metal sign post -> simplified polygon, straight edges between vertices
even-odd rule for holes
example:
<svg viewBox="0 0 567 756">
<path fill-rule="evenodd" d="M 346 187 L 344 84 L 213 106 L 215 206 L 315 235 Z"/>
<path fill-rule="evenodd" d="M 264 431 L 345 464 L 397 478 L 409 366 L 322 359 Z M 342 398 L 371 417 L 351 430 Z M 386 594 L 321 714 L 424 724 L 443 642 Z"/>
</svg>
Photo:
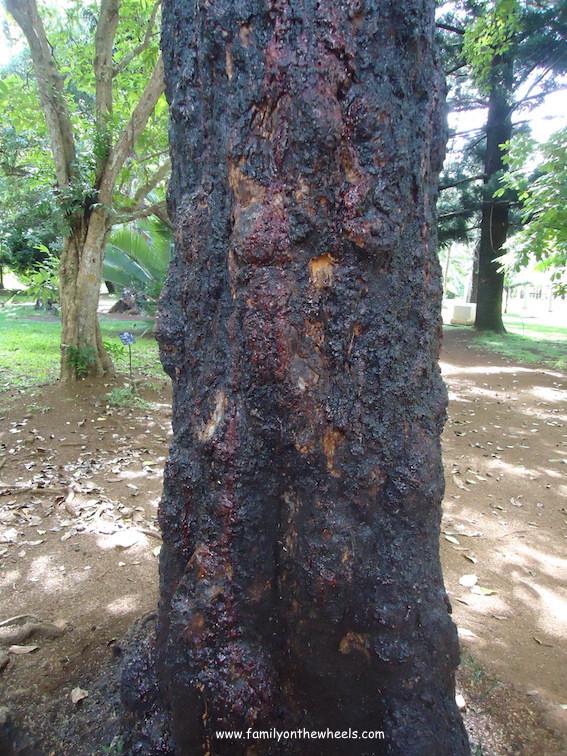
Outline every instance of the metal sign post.
<svg viewBox="0 0 567 756">
<path fill-rule="evenodd" d="M 123 332 L 118 335 L 124 345 L 128 345 L 129 353 L 129 365 L 130 377 L 131 383 L 133 383 L 132 360 L 131 345 L 135 343 L 136 340 L 134 336 L 131 332 Z"/>
</svg>

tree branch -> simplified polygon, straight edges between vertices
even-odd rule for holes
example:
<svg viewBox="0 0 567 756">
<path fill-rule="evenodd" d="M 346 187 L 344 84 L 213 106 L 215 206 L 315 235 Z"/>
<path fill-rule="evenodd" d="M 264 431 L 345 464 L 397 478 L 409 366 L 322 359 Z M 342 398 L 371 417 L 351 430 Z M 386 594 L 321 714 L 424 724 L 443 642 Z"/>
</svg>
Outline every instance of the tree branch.
<svg viewBox="0 0 567 756">
<path fill-rule="evenodd" d="M 73 176 L 73 163 L 76 155 L 73 131 L 69 112 L 64 95 L 64 81 L 56 66 L 51 45 L 47 39 L 45 29 L 37 8 L 36 0 L 6 0 L 6 7 L 23 32 L 29 45 L 40 97 L 40 101 L 47 125 L 55 167 L 57 183 L 59 187 L 68 186 Z"/>
<path fill-rule="evenodd" d="M 136 155 L 136 160 L 139 165 L 150 160 L 153 160 L 154 158 L 169 154 L 169 148 L 165 148 L 167 149 L 160 150 L 156 152 L 141 156 Z"/>
<path fill-rule="evenodd" d="M 165 222 L 168 226 L 172 227 L 172 225 L 167 214 L 166 203 L 167 202 L 164 201 L 143 207 L 133 211 L 129 208 L 117 209 L 116 214 L 113 219 L 113 225 L 129 223 L 137 219 L 155 215 Z"/>
<path fill-rule="evenodd" d="M 476 212 L 480 209 L 480 205 L 478 208 L 466 208 L 458 211 L 454 211 L 438 215 L 437 218 L 438 221 L 449 218 L 453 217 L 457 217 L 470 215 Z"/>
<path fill-rule="evenodd" d="M 171 169 L 171 164 L 170 160 L 166 160 L 150 178 L 146 183 L 137 190 L 134 196 L 134 207 L 139 206 L 151 191 L 156 188 L 166 176 L 167 176 Z"/>
<path fill-rule="evenodd" d="M 164 89 L 163 68 L 163 62 L 160 56 L 153 72 L 129 120 L 111 151 L 102 178 L 99 193 L 99 201 L 107 205 L 111 204 L 113 192 L 118 175 L 126 160 L 130 155 L 137 140 L 144 128 L 154 109 L 156 104 Z"/>
<path fill-rule="evenodd" d="M 148 23 L 143 41 L 121 59 L 114 67 L 113 76 L 115 76 L 122 72 L 130 63 L 135 58 L 143 52 L 150 44 L 153 34 L 153 29 L 159 8 L 161 4 L 161 0 L 157 0 L 153 7 L 151 15 Z"/>
<path fill-rule="evenodd" d="M 460 28 L 453 25 L 442 22 L 438 22 L 434 25 L 438 28 L 453 32 L 460 35 L 465 35 L 465 30 Z"/>
<path fill-rule="evenodd" d="M 454 107 L 450 107 L 450 112 L 455 113 L 460 112 L 464 112 L 476 110 L 482 110 L 488 107 L 487 103 L 481 99 L 475 98 L 471 99 L 470 103 L 463 103 Z"/>
<path fill-rule="evenodd" d="M 110 135 L 108 131 L 108 117 L 112 114 L 113 102 L 112 82 L 113 78 L 113 64 L 112 59 L 114 40 L 119 19 L 118 0 L 102 0 L 100 9 L 100 13 L 95 36 L 95 53 L 94 64 L 95 86 L 95 117 L 100 142 L 96 157 L 96 186 L 100 183 L 110 148 Z"/>
<path fill-rule="evenodd" d="M 97 120 L 106 118 L 112 111 L 112 55 L 115 36 L 119 18 L 118 9 L 118 0 L 102 0 L 99 19 L 95 36 L 95 50 L 94 69 L 96 88 L 95 105 Z"/>
<path fill-rule="evenodd" d="M 483 130 L 483 132 L 479 138 L 471 143 L 467 144 L 464 146 L 464 150 L 469 151 L 473 149 L 481 142 L 487 138 L 486 127 Z"/>
<path fill-rule="evenodd" d="M 463 68 L 469 65 L 468 64 L 465 60 L 465 62 L 460 63 L 452 68 L 445 72 L 445 75 L 448 76 L 452 75 Z"/>
<path fill-rule="evenodd" d="M 439 187 L 439 191 L 441 191 L 474 181 L 480 180 L 485 178 L 484 174 L 480 174 L 475 176 L 469 177 L 454 181 L 450 183 L 445 184 Z"/>
<path fill-rule="evenodd" d="M 451 139 L 464 136 L 475 133 L 486 132 L 486 125 L 481 126 L 461 131 L 455 132 L 449 132 L 449 138 Z"/>
</svg>

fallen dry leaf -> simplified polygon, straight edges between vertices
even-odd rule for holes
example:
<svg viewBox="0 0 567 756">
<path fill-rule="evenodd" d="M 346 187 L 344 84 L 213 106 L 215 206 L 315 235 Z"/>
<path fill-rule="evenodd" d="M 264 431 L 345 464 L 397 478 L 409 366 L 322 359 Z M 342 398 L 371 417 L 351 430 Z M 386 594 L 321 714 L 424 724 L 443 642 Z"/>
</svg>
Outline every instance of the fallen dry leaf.
<svg viewBox="0 0 567 756">
<path fill-rule="evenodd" d="M 141 538 L 141 533 L 135 528 L 128 528 L 114 533 L 107 540 L 110 547 L 118 549 L 126 549 L 130 548 L 139 542 Z"/>
<path fill-rule="evenodd" d="M 79 687 L 75 687 L 71 692 L 70 696 L 73 704 L 77 705 L 80 701 L 88 697 L 89 693 L 85 690 Z"/>
<path fill-rule="evenodd" d="M 38 645 L 32 646 L 13 645 L 9 647 L 8 652 L 17 655 L 22 655 L 26 654 L 31 653 L 39 649 Z"/>
<path fill-rule="evenodd" d="M 496 591 L 482 586 L 476 585 L 471 586 L 471 592 L 475 594 L 488 596 L 496 594 Z"/>
<path fill-rule="evenodd" d="M 539 645 L 547 647 L 553 647 L 553 644 L 547 643 L 535 636 L 533 636 L 533 638 L 538 644 Z"/>
<path fill-rule="evenodd" d="M 458 488 L 462 490 L 469 491 L 471 490 L 457 477 L 456 475 L 452 476 L 453 481 Z"/>
<path fill-rule="evenodd" d="M 459 584 L 465 587 L 471 587 L 477 584 L 479 578 L 474 574 L 464 574 L 459 580 Z"/>
<path fill-rule="evenodd" d="M 14 528 L 9 528 L 0 533 L 0 542 L 7 543 L 12 543 L 17 542 L 18 536 L 18 531 Z"/>
</svg>

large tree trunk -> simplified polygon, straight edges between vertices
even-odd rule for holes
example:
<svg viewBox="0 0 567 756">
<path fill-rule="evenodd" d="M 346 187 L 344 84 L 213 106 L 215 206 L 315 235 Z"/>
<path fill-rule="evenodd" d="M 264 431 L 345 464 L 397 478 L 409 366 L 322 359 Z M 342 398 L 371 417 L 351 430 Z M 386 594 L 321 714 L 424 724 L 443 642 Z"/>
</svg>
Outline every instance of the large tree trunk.
<svg viewBox="0 0 567 756">
<path fill-rule="evenodd" d="M 63 382 L 71 382 L 89 375 L 114 374 L 113 364 L 104 347 L 97 315 L 101 283 L 102 265 L 106 243 L 110 229 L 108 214 L 101 206 L 85 214 L 86 222 L 80 220 L 73 225 L 70 233 L 65 237 L 60 262 L 60 297 L 62 314 L 61 359 L 60 377 Z"/>
<path fill-rule="evenodd" d="M 505 154 L 502 145 L 510 140 L 512 133 L 511 110 L 509 99 L 512 72 L 510 64 L 504 63 L 495 68 L 489 100 L 486 131 L 487 137 L 484 167 L 485 184 L 481 220 L 481 231 L 477 255 L 478 265 L 475 329 L 505 333 L 502 317 L 502 303 L 505 275 L 497 258 L 504 253 L 503 247 L 507 239 L 509 224 L 509 203 L 506 197 L 496 198 L 492 195 L 497 187 L 496 178 L 505 167 L 503 158 Z"/>
<path fill-rule="evenodd" d="M 441 277 L 435 250 L 435 198 L 444 145 L 443 91 L 433 49 L 434 0 L 326 0 L 217 1 L 211 6 L 185 0 L 168 0 L 163 6 L 166 88 L 170 103 L 173 164 L 170 211 L 176 227 L 177 251 L 162 300 L 159 332 L 162 360 L 174 383 L 174 437 L 160 512 L 164 543 L 161 554 L 161 592 L 156 651 L 160 695 L 168 710 L 176 754 L 452 754 L 468 754 L 468 745 L 453 695 L 458 646 L 440 569 L 438 541 L 443 479 L 439 443 L 447 399 L 439 371 Z M 218 740 L 216 729 L 284 729 L 383 730 L 387 740 Z"/>
</svg>

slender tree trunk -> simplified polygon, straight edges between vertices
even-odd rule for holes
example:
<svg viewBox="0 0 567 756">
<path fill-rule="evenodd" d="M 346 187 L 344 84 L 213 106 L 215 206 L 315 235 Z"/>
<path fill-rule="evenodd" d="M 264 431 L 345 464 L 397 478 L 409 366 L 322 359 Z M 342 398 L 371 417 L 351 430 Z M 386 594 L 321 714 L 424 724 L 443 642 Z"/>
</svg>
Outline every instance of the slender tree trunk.
<svg viewBox="0 0 567 756">
<path fill-rule="evenodd" d="M 489 99 L 487 123 L 487 137 L 485 161 L 485 184 L 481 220 L 481 232 L 478 250 L 478 266 L 477 301 L 475 329 L 505 333 L 502 317 L 502 304 L 504 284 L 504 272 L 500 270 L 501 265 L 497 258 L 504 252 L 503 247 L 507 239 L 509 223 L 509 203 L 506 197 L 494 198 L 493 194 L 497 186 L 494 178 L 504 169 L 504 151 L 501 145 L 510 140 L 512 133 L 511 110 L 509 102 L 509 95 L 511 68 L 506 62 L 499 67 L 505 69 L 503 75 L 493 76 L 493 84 Z"/>
<path fill-rule="evenodd" d="M 178 234 L 176 255 L 162 299 L 159 332 L 162 360 L 174 383 L 174 435 L 160 514 L 164 543 L 161 554 L 161 596 L 155 654 L 161 701 L 166 708 L 175 754 L 452 754 L 468 754 L 468 745 L 453 695 L 458 646 L 440 569 L 438 542 L 443 480 L 439 438 L 445 417 L 446 395 L 437 364 L 440 335 L 441 273 L 435 251 L 435 198 L 444 145 L 443 91 L 433 49 L 435 3 L 431 0 L 316 1 L 312 0 L 218 0 L 213 7 L 185 0 L 168 0 L 163 7 L 167 95 L 170 101 L 173 169 L 169 208 Z M 214 731 L 224 729 L 384 730 L 386 740 L 377 740 L 218 740 Z M 132 703 L 132 681 L 141 679 L 136 706 L 149 709 L 148 677 L 127 668 L 125 688 Z M 149 727 L 145 753 L 168 753 L 162 737 Z"/>
<path fill-rule="evenodd" d="M 69 235 L 65 237 L 60 262 L 60 296 L 62 315 L 62 330 L 61 381 L 72 382 L 87 375 L 114 374 L 113 364 L 104 347 L 97 315 L 104 251 L 110 228 L 108 213 L 102 208 L 97 207 L 89 214 L 86 222 L 77 222 Z"/>
<path fill-rule="evenodd" d="M 479 256 L 478 245 L 474 251 L 472 263 L 472 270 L 470 274 L 470 279 L 467 286 L 467 292 L 466 301 L 469 303 L 476 303 L 478 298 L 478 278 Z"/>
<path fill-rule="evenodd" d="M 444 273 L 443 280 L 443 296 L 446 297 L 448 293 L 448 282 L 449 268 L 451 260 L 451 249 L 450 245 L 447 249 L 447 256 Z"/>
</svg>

